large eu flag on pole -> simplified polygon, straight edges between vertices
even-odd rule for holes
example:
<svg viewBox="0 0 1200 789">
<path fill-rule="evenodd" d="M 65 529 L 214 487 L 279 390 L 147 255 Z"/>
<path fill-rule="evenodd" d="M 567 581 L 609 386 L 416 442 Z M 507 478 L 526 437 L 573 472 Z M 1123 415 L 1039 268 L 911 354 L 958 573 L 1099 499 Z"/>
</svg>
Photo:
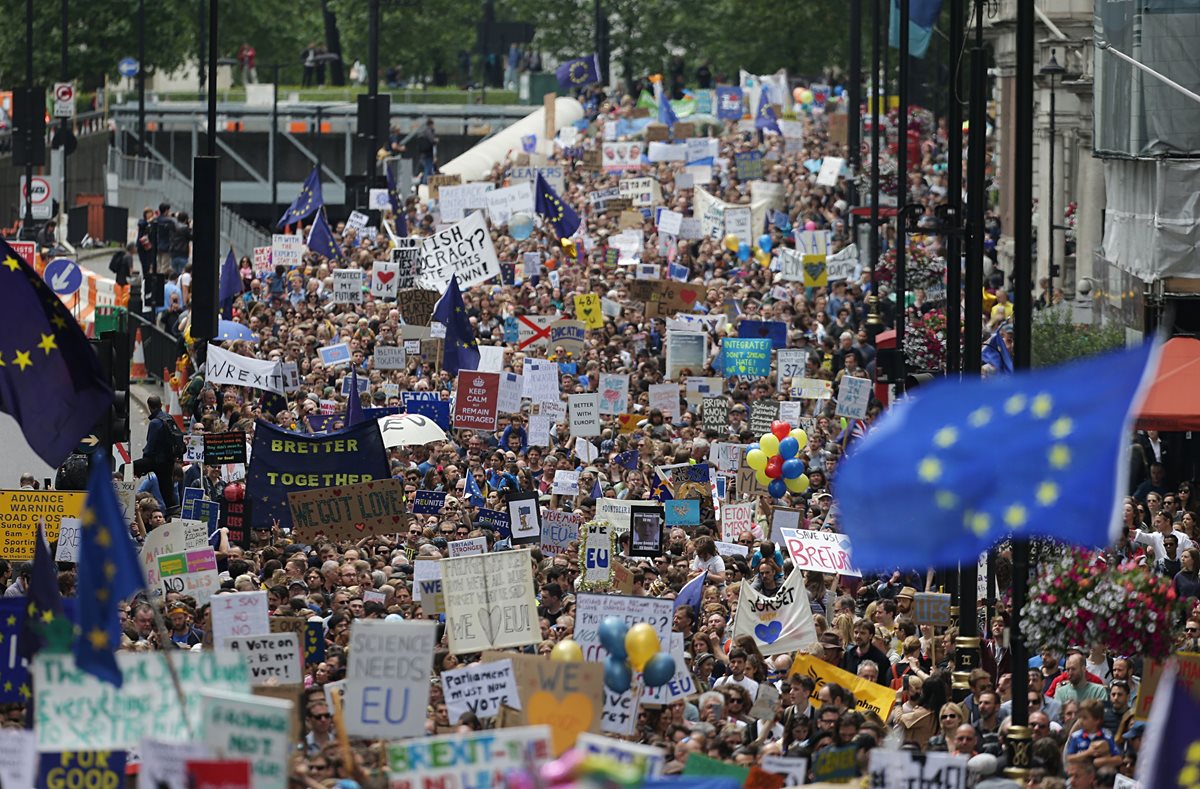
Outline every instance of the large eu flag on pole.
<svg viewBox="0 0 1200 789">
<path fill-rule="evenodd" d="M 98 359 L 79 326 L 60 299 L 10 245 L 0 239 L 0 313 L 3 317 L 3 327 L 0 331 L 0 410 L 15 418 L 32 450 L 51 467 L 57 467 L 90 431 L 112 403 L 112 394 Z"/>
<path fill-rule="evenodd" d="M 568 92 L 600 81 L 600 70 L 597 56 L 593 55 L 569 60 L 559 65 L 556 69 L 556 77 L 561 89 Z"/>
<path fill-rule="evenodd" d="M 277 224 L 278 228 L 297 222 L 311 215 L 324 205 L 318 166 L 314 168 L 302 185 L 300 192 L 281 218 Z"/>
<path fill-rule="evenodd" d="M 1119 493 L 1125 491 L 1128 463 L 1124 456 L 1134 410 L 1142 384 L 1154 367 L 1150 345 L 1053 368 L 966 382 L 943 380 L 923 388 L 888 412 L 838 467 L 832 484 L 842 529 L 853 538 L 855 564 L 865 570 L 951 565 L 960 561 L 972 561 L 998 539 L 1008 535 L 1045 536 L 1085 546 L 1107 545 L 1119 520 Z"/>
<path fill-rule="evenodd" d="M 1200 784 L 1200 701 L 1192 693 L 1187 684 L 1179 679 L 1179 665 L 1171 660 L 1159 681 L 1147 724 L 1147 734 L 1137 762 L 1137 779 L 1143 787 L 1190 787 Z"/>
<path fill-rule="evenodd" d="M 559 238 L 569 238 L 575 233 L 580 224 L 580 219 L 577 213 L 559 197 L 540 171 L 537 175 L 535 190 L 535 209 L 537 213 L 551 223 Z"/>
<path fill-rule="evenodd" d="M 456 275 L 453 275 L 446 291 L 436 304 L 431 318 L 445 325 L 443 368 L 452 375 L 457 375 L 460 369 L 478 370 L 480 355 L 478 345 L 467 314 Z"/>
</svg>

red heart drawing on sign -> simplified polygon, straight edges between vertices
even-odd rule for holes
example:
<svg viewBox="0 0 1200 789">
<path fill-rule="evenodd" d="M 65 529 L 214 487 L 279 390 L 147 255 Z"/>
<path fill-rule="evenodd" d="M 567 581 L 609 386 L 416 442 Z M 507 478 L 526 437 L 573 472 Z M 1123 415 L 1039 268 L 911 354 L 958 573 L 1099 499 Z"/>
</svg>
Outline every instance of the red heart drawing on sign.
<svg viewBox="0 0 1200 789">
<path fill-rule="evenodd" d="M 376 273 L 378 279 L 381 284 L 385 285 L 391 281 L 396 276 L 396 272 L 388 271 L 380 271 Z"/>
<path fill-rule="evenodd" d="M 394 515 L 393 514 L 392 519 L 393 524 L 399 524 L 403 518 L 399 515 Z"/>
<path fill-rule="evenodd" d="M 692 289 L 681 289 L 679 293 L 681 298 L 686 302 L 690 304 L 696 300 L 698 296 L 697 290 Z"/>
<path fill-rule="evenodd" d="M 618 390 L 609 388 L 603 392 L 603 396 L 606 401 L 612 402 L 616 402 L 622 394 Z"/>
<path fill-rule="evenodd" d="M 342 492 L 340 488 L 333 488 L 332 492 L 334 496 L 340 496 Z"/>
<path fill-rule="evenodd" d="M 360 522 L 355 524 L 354 523 L 354 528 L 360 532 L 364 531 L 366 527 L 366 523 Z"/>
</svg>

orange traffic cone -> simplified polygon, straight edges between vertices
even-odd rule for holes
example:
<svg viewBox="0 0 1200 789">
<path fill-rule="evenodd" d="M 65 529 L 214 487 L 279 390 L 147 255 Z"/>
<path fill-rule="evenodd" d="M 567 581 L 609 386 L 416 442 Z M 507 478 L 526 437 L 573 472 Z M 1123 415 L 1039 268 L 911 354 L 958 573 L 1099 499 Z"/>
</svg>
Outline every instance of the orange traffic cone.
<svg viewBox="0 0 1200 789">
<path fill-rule="evenodd" d="M 146 365 L 141 330 L 142 329 L 138 328 L 135 335 L 135 342 L 131 360 L 130 381 L 144 382 L 150 378 Z"/>
</svg>

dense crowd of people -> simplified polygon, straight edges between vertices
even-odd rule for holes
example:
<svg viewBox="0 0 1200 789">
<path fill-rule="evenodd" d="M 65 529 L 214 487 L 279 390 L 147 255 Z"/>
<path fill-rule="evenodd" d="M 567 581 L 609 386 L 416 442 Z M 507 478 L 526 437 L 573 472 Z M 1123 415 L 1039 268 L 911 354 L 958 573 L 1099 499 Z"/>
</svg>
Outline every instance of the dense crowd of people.
<svg viewBox="0 0 1200 789">
<path fill-rule="evenodd" d="M 491 548 L 506 548 L 498 534 L 475 523 L 479 509 L 499 510 L 508 495 L 536 492 L 543 507 L 595 519 L 598 499 L 651 500 L 661 485 L 655 466 L 707 462 L 716 442 L 752 443 L 748 414 L 757 400 L 789 400 L 789 387 L 775 377 L 727 379 L 714 364 L 722 336 L 736 336 L 737 318 L 784 321 L 788 347 L 807 351 L 800 377 L 828 381 L 834 397 L 845 377 L 872 378 L 879 358 L 867 298 L 873 289 L 868 268 L 819 288 L 782 278 L 777 265 L 726 247 L 723 238 L 680 239 L 658 232 L 652 215 L 630 227 L 626 213 L 595 211 L 588 193 L 616 186 L 623 174 L 586 169 L 581 155 L 558 147 L 550 162 L 564 166 L 563 198 L 585 221 L 572 247 L 561 243 L 547 223 L 522 240 L 492 225 L 495 250 L 516 274 L 464 290 L 466 310 L 478 344 L 503 346 L 503 369 L 520 373 L 527 358 L 557 361 L 562 394 L 595 392 L 602 374 L 628 374 L 632 430 L 605 416 L 595 458 L 580 458 L 566 421 L 555 425 L 546 446 L 529 441 L 530 411 L 502 415 L 496 432 L 452 431 L 447 442 L 390 448 L 387 462 L 410 500 L 420 489 L 449 493 L 440 513 L 412 516 L 405 532 L 353 542 L 302 542 L 276 528 L 254 530 L 250 548 L 232 545 L 219 530 L 213 537 L 223 590 L 266 590 L 272 614 L 323 621 L 324 656 L 305 665 L 304 728 L 291 766 L 295 786 L 385 786 L 379 752 L 356 740 L 349 753 L 339 745 L 325 686 L 344 677 L 351 624 L 358 619 L 438 619 L 414 600 L 414 564 L 423 557 L 445 557 L 452 541 L 483 536 Z M 742 585 L 773 595 L 793 569 L 786 547 L 770 540 L 772 515 L 779 506 L 799 510 L 801 528 L 837 531 L 836 466 L 885 406 L 873 399 L 864 421 L 835 419 L 831 398 L 805 400 L 807 490 L 778 498 L 756 493 L 755 530 L 735 537 L 743 552 L 717 551 L 722 525 L 708 506 L 698 526 L 670 529 L 663 556 L 618 559 L 632 574 L 632 594 L 674 598 L 689 580 L 707 571 L 700 604 L 675 608 L 673 629 L 684 636 L 684 658 L 698 692 L 665 706 L 641 706 L 633 741 L 662 748 L 668 773 L 682 772 L 691 753 L 748 767 L 774 755 L 814 757 L 824 749 L 854 744 L 864 767 L 866 751 L 886 745 L 976 757 L 972 767 L 984 775 L 998 772 L 1011 719 L 1013 672 L 1028 671 L 1034 767 L 1027 786 L 1112 786 L 1116 773 L 1132 777 L 1146 725 L 1133 714 L 1147 661 L 1082 643 L 1063 654 L 1046 647 L 1026 666 L 1013 666 L 1009 646 L 1008 556 L 997 553 L 1000 596 L 992 601 L 980 668 L 970 673 L 966 697 L 953 688 L 955 630 L 916 625 L 911 607 L 915 594 L 935 588 L 924 568 L 902 568 L 861 578 L 810 573 L 804 578 L 819 639 L 807 652 L 895 695 L 895 704 L 885 718 L 862 710 L 851 688 L 791 671 L 794 654 L 765 657 L 753 637 L 733 637 L 732 624 Z M 301 434 L 341 427 L 341 417 L 316 423 L 324 402 L 347 403 L 341 386 L 350 369 L 326 367 L 316 349 L 344 341 L 366 386 L 364 407 L 403 407 L 403 392 L 431 392 L 448 401 L 455 384 L 438 359 L 410 355 L 406 370 L 380 370 L 371 365 L 375 348 L 402 343 L 403 305 L 365 295 L 362 304 L 333 305 L 333 270 L 386 260 L 391 235 L 380 228 L 371 236 L 337 223 L 341 260 L 306 253 L 301 265 L 256 274 L 247 255 L 240 261 L 241 289 L 233 313 L 256 337 L 223 344 L 237 354 L 298 364 L 299 388 L 285 397 L 207 382 L 191 356 L 179 400 L 188 433 L 254 432 L 258 419 Z M 803 126 L 803 137 L 787 139 L 733 122 L 696 124 L 719 140 L 718 161 L 706 190 L 730 204 L 749 204 L 751 184 L 730 164 L 739 152 L 765 153 L 764 180 L 783 186 L 783 204 L 768 214 L 765 249 L 794 247 L 794 229 L 829 230 L 833 253 L 854 242 L 851 215 L 857 185 L 843 173 L 832 187 L 816 184 L 822 158 L 846 155 L 844 139 L 831 139 L 833 106 L 790 106 Z M 1124 540 L 1109 552 L 1173 580 L 1177 594 L 1192 602 L 1179 638 L 1200 636 L 1200 559 L 1192 483 L 1163 466 L 1167 436 L 1137 436 Z M 665 354 L 669 319 L 631 296 L 636 269 L 607 254 L 609 239 L 625 228 L 643 234 L 640 262 L 686 267 L 680 279 L 707 287 L 693 314 L 728 318 L 708 325 L 710 351 L 702 368 L 681 370 L 677 416 L 650 406 L 650 386 L 668 381 Z M 172 457 L 167 429 L 152 430 L 145 455 L 173 459 L 144 479 L 132 532 L 140 539 L 175 515 L 185 487 L 202 487 L 215 502 L 238 493 L 221 469 Z M 580 567 L 577 543 L 556 555 L 533 547 L 542 640 L 519 651 L 545 656 L 574 633 Z M 159 633 L 149 603 L 134 599 L 125 610 L 126 649 L 204 648 L 209 606 L 172 592 L 163 600 L 168 632 Z M 505 336 L 505 318 L 575 314 L 574 295 L 587 293 L 614 304 L 579 355 L 555 346 L 520 348 Z M 929 125 L 909 179 L 910 199 L 932 211 L 947 187 L 945 126 Z M 451 653 L 440 628 L 426 729 L 429 734 L 487 729 L 494 720 L 449 717 L 437 676 L 480 656 Z M 610 127 L 638 117 L 634 99 L 590 90 L 581 148 L 594 150 Z M 664 207 L 692 216 L 695 189 L 679 186 L 682 162 L 643 163 L 636 174 L 657 179 Z M 1003 273 L 990 278 L 985 314 L 967 317 L 966 336 L 981 343 L 1013 313 Z M 683 384 L 694 376 L 722 377 L 729 421 L 719 430 L 707 425 Z M 402 197 L 404 221 L 412 236 L 429 235 L 440 223 L 438 203 L 424 192 Z M 185 337 L 189 292 L 177 284 L 189 265 L 172 250 L 164 262 L 175 271 L 165 305 Z M 902 309 L 924 315 L 946 294 L 921 291 L 911 303 L 898 304 L 886 285 L 876 288 L 884 326 Z M 555 470 L 579 470 L 579 496 L 551 493 Z M 25 594 L 30 566 L 12 567 L 7 595 Z M 519 151 L 495 165 L 489 179 L 503 187 Z M 938 236 L 912 237 L 931 259 L 942 253 Z M 778 691 L 778 700 L 752 714 L 767 685 Z M 530 252 L 541 254 L 536 272 L 523 264 Z M 64 565 L 59 583 L 69 590 L 74 574 Z M 890 231 L 883 236 L 884 255 L 895 241 Z"/>
</svg>

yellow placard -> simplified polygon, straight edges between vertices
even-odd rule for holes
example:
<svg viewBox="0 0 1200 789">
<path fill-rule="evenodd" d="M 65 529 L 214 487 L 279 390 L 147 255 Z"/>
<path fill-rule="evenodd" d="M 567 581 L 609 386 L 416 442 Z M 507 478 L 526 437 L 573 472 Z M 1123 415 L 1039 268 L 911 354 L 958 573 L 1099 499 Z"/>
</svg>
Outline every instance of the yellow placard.
<svg viewBox="0 0 1200 789">
<path fill-rule="evenodd" d="M 888 687 L 861 678 L 811 655 L 799 654 L 792 664 L 789 675 L 802 674 L 811 677 L 817 685 L 810 699 L 814 707 L 821 706 L 816 694 L 825 683 L 835 683 L 850 690 L 855 696 L 857 709 L 864 712 L 875 712 L 885 722 L 895 701 L 895 692 Z"/>
<path fill-rule="evenodd" d="M 577 319 L 583 322 L 587 329 L 602 329 L 604 325 L 604 318 L 601 307 L 601 300 L 599 294 L 590 293 L 574 295 L 575 311 Z"/>
<path fill-rule="evenodd" d="M 22 561 L 33 559 L 36 542 L 37 526 L 39 519 L 45 518 L 47 540 L 52 543 L 57 541 L 61 519 L 65 517 L 78 518 L 84 506 L 87 493 L 79 492 L 18 490 L 0 490 L 0 558 Z"/>
<path fill-rule="evenodd" d="M 825 255 L 802 255 L 803 281 L 805 287 L 826 287 L 828 283 L 828 275 Z"/>
</svg>

